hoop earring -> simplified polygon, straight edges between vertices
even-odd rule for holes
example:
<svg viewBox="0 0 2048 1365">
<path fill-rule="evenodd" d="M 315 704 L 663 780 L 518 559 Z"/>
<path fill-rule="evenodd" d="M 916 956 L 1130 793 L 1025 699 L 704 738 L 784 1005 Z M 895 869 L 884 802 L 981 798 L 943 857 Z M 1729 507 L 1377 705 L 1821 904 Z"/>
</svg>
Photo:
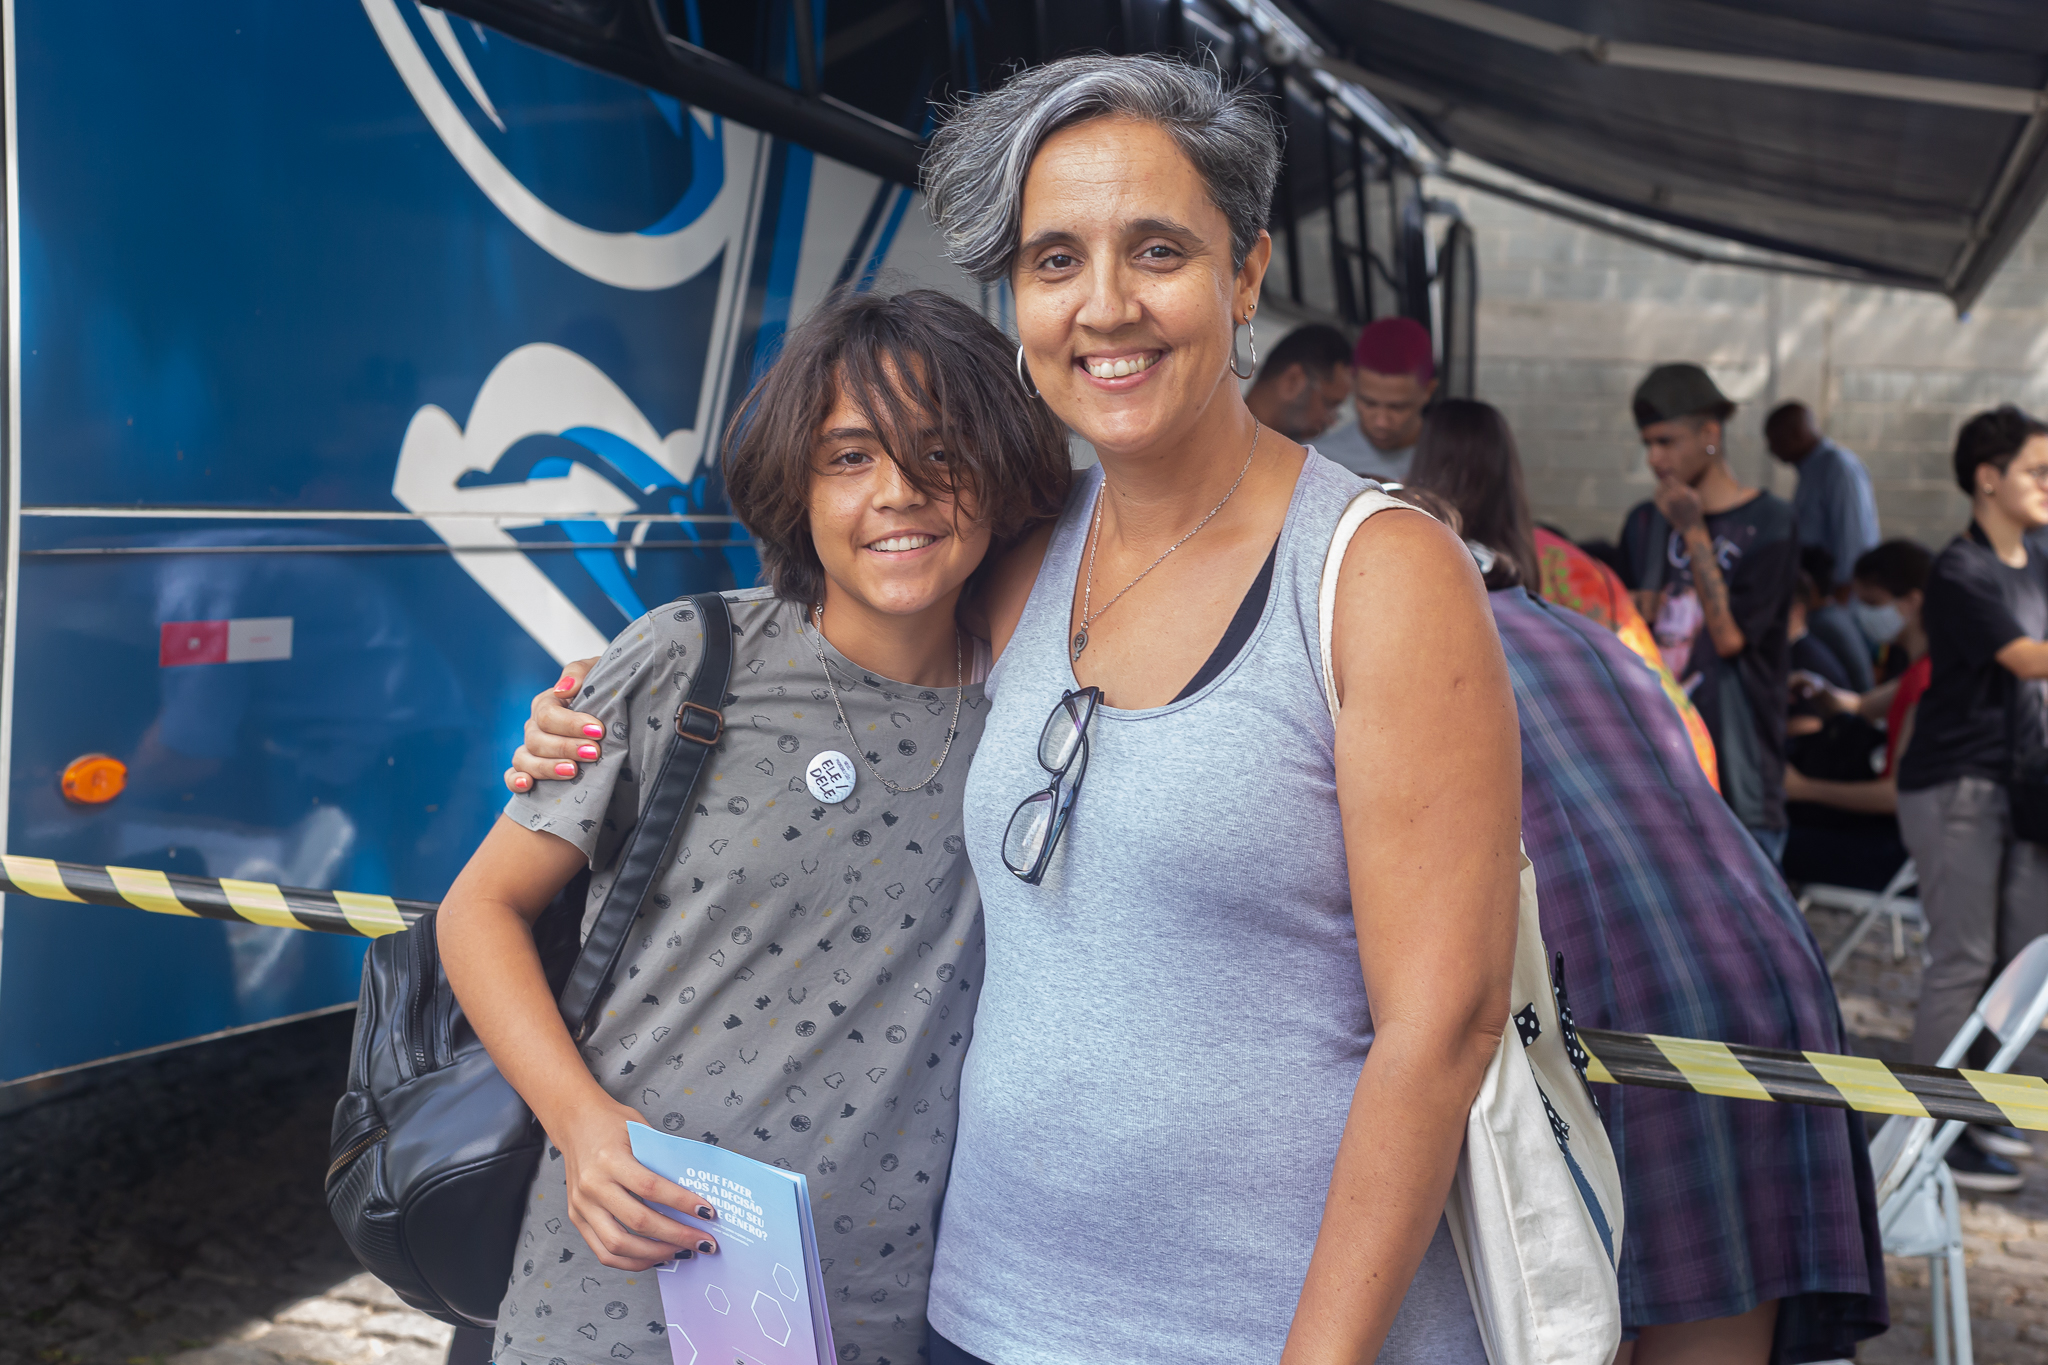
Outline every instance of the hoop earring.
<svg viewBox="0 0 2048 1365">
<path fill-rule="evenodd" d="M 1256 337 L 1251 318 L 1248 316 L 1243 324 L 1247 332 L 1250 351 L 1250 369 L 1242 372 L 1237 369 L 1235 337 L 1237 324 L 1233 325 L 1230 365 L 1231 372 L 1241 380 L 1248 379 L 1256 373 L 1258 364 L 1256 349 Z"/>
<path fill-rule="evenodd" d="M 1025 365 L 1024 348 L 1021 343 L 1017 348 L 1016 365 L 1017 374 L 1021 385 L 1029 396 L 1037 397 L 1041 394 L 1029 377 Z"/>
</svg>

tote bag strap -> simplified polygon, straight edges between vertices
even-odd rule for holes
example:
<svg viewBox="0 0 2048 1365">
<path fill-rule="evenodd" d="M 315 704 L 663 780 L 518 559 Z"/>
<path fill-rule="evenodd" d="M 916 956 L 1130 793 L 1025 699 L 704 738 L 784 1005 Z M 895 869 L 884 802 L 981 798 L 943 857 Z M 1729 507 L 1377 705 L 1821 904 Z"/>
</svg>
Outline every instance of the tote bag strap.
<svg viewBox="0 0 2048 1365">
<path fill-rule="evenodd" d="M 1332 720 L 1336 719 L 1339 707 L 1332 655 L 1333 622 L 1336 598 L 1342 572 L 1342 563 L 1351 540 L 1367 519 L 1378 512 L 1393 509 L 1421 510 L 1388 494 L 1376 484 L 1370 484 L 1351 499 L 1341 515 L 1333 532 L 1320 579 L 1318 598 L 1318 632 L 1321 681 Z"/>
<path fill-rule="evenodd" d="M 703 617 L 704 652 L 689 694 L 676 712 L 674 734 L 626 846 L 620 868 L 559 997 L 559 1008 L 572 1037 L 580 1044 L 588 1037 L 632 923 L 641 911 L 667 848 L 683 821 L 702 769 L 724 732 L 723 707 L 731 675 L 733 634 L 729 609 L 723 597 L 712 592 L 687 599 Z"/>
</svg>

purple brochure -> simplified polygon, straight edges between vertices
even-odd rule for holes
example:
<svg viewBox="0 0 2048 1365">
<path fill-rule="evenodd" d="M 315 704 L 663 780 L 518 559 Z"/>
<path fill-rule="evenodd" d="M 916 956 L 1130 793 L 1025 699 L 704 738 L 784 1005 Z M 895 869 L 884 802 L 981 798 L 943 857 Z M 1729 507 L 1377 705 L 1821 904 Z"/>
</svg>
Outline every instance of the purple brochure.
<svg viewBox="0 0 2048 1365">
<path fill-rule="evenodd" d="M 650 1170 L 706 1197 L 720 1212 L 710 1223 L 662 1206 L 661 1211 L 690 1226 L 706 1228 L 714 1234 L 720 1251 L 658 1267 L 657 1274 L 674 1365 L 836 1365 L 805 1177 L 711 1145 L 631 1123 L 628 1133 L 635 1158 Z"/>
</svg>

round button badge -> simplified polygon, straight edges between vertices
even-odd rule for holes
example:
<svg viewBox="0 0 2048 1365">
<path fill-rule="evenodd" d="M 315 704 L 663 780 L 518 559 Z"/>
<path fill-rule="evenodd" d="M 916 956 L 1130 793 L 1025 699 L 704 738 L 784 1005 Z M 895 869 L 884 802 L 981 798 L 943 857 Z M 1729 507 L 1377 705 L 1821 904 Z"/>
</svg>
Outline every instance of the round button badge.
<svg viewBox="0 0 2048 1365">
<path fill-rule="evenodd" d="M 806 782 L 811 795 L 819 802 L 830 805 L 842 802 L 853 792 L 855 784 L 855 770 L 853 762 L 847 755 L 837 751 L 823 751 L 810 760 L 806 767 Z"/>
</svg>

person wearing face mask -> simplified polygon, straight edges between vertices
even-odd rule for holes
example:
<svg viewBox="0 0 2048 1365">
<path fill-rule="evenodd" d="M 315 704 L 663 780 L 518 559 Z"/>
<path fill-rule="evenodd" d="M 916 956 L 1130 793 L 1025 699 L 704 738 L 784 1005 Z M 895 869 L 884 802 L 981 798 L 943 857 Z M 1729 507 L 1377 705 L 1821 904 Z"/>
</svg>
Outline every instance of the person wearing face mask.
<svg viewBox="0 0 2048 1365">
<path fill-rule="evenodd" d="M 2033 938 L 2048 931 L 2048 798 L 2048 599 L 2048 558 L 2028 543 L 2028 534 L 2048 526 L 2048 425 L 2009 405 L 1973 416 L 1959 432 L 1954 457 L 1954 477 L 1971 500 L 1972 522 L 1934 561 L 1924 600 L 1931 676 L 1898 772 L 1900 827 L 1918 872 L 1929 954 L 1910 1047 L 1913 1062 L 1934 1063 L 1996 973 Z M 1948 1156 L 1958 1184 L 1971 1189 L 2018 1188 L 2019 1170 L 1976 1143 L 1956 1143 Z"/>
<path fill-rule="evenodd" d="M 1355 375 L 1353 401 L 1357 422 L 1341 424 L 1317 441 L 1318 452 L 1359 476 L 1386 482 L 1405 481 L 1422 431 L 1423 414 L 1438 388 L 1431 338 L 1426 328 L 1411 318 L 1394 317 L 1377 320 L 1362 330 L 1353 352 Z"/>
<path fill-rule="evenodd" d="M 1912 733 L 1915 709 L 1931 673 L 1921 607 L 1933 555 L 1911 540 L 1895 539 L 1876 546 L 1855 561 L 1849 608 L 1862 632 L 1912 661 L 1902 674 L 1861 693 L 1835 686 L 1817 688 L 1795 674 L 1791 691 L 1805 715 L 1793 717 L 1790 728 L 1808 731 L 1790 740 L 1785 781 L 1791 830 L 1784 862 L 1787 879 L 1880 890 L 1908 856 L 1898 832 L 1897 756 Z"/>
<path fill-rule="evenodd" d="M 1773 859 L 1782 856 L 1787 837 L 1783 784 L 1789 617 L 1799 566 L 1792 508 L 1772 494 L 1741 484 L 1727 462 L 1724 425 L 1736 409 L 1699 365 L 1667 363 L 1652 370 L 1635 391 L 1633 409 L 1658 491 L 1627 514 L 1621 537 L 1625 579 L 1664 650 L 1667 662 L 1700 711 L 1713 738 L 1723 796 Z"/>
<path fill-rule="evenodd" d="M 1353 386 L 1352 347 L 1339 330 L 1326 324 L 1307 324 L 1288 333 L 1270 350 L 1245 395 L 1245 405 L 1259 421 L 1290 439 L 1307 442 L 1315 439 L 1330 426 Z"/>
</svg>

